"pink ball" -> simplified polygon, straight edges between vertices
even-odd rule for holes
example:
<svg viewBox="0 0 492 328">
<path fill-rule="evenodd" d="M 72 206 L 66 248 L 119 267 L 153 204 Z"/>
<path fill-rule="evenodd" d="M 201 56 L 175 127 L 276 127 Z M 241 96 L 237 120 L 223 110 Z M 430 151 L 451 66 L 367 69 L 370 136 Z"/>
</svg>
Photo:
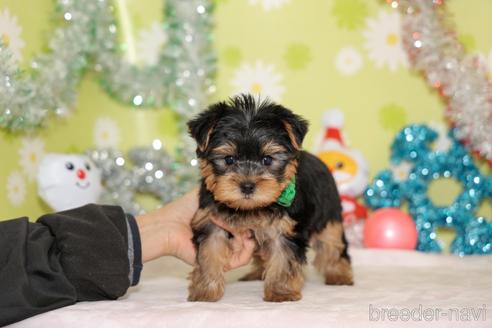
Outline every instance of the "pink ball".
<svg viewBox="0 0 492 328">
<path fill-rule="evenodd" d="M 374 211 L 366 221 L 364 229 L 364 245 L 368 248 L 385 248 L 408 249 L 415 249 L 417 244 L 417 232 L 415 224 L 410 216 L 397 208 L 385 208 Z"/>
</svg>

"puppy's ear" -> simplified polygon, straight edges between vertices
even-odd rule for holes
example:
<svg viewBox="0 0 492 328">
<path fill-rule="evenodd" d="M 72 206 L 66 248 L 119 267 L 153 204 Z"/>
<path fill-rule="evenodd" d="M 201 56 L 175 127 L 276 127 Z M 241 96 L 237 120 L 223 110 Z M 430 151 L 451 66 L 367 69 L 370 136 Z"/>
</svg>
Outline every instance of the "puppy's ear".
<svg viewBox="0 0 492 328">
<path fill-rule="evenodd" d="M 187 123 L 190 135 L 197 141 L 198 149 L 200 151 L 204 151 L 208 146 L 209 140 L 215 126 L 217 122 L 224 114 L 228 107 L 224 102 L 222 102 L 210 106 L 208 109 L 201 113 L 195 118 L 191 120 Z"/>
<path fill-rule="evenodd" d="M 308 130 L 308 122 L 300 116 L 295 114 L 290 110 L 284 107 L 278 106 L 281 108 L 277 108 L 277 112 L 280 116 L 281 120 L 293 146 L 296 150 L 300 150 L 305 136 Z"/>
</svg>

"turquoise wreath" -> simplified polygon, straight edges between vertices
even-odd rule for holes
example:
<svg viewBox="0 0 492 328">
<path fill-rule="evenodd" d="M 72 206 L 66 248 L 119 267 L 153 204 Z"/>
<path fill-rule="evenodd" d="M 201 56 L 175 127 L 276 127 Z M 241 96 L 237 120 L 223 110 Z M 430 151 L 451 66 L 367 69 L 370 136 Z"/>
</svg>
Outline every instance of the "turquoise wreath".
<svg viewBox="0 0 492 328">
<path fill-rule="evenodd" d="M 448 150 L 433 150 L 431 146 L 438 136 L 437 132 L 425 125 L 409 125 L 397 134 L 391 148 L 391 161 L 395 166 L 405 161 L 411 164 L 411 168 L 405 180 L 397 181 L 390 170 L 384 170 L 380 172 L 366 190 L 364 196 L 366 204 L 373 209 L 388 207 L 400 207 L 404 201 L 408 202 L 409 211 L 415 221 L 418 232 L 418 239 L 417 250 L 428 252 L 442 252 L 442 247 L 436 237 L 436 229 L 440 227 L 447 227 L 455 230 L 456 236 L 451 245 L 451 253 L 461 256 L 475 254 L 492 254 L 492 223 L 487 221 L 484 217 L 477 217 L 476 212 L 482 201 L 487 198 L 492 199 L 492 177 L 481 174 L 472 157 L 463 146 L 457 140 L 454 129 L 450 131 L 448 135 L 451 141 L 451 145 Z M 429 183 L 440 178 L 453 178 L 461 184 L 463 190 L 449 206 L 436 206 L 429 197 L 428 193 Z"/>
</svg>

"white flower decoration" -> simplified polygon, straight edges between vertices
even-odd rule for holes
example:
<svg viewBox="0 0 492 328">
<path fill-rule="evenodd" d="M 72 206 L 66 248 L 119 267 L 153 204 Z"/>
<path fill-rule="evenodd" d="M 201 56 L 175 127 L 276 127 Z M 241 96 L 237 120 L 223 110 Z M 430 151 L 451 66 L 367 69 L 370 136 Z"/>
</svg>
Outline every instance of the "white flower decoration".
<svg viewBox="0 0 492 328">
<path fill-rule="evenodd" d="M 25 44 L 21 37 L 22 28 L 18 25 L 16 16 L 11 15 L 8 9 L 4 9 L 3 12 L 0 12 L 0 40 L 3 44 L 8 46 L 13 55 L 12 57 L 15 61 L 19 61 L 22 56 L 21 51 Z"/>
<path fill-rule="evenodd" d="M 452 140 L 449 138 L 448 133 L 448 128 L 443 124 L 439 122 L 431 122 L 430 121 L 429 126 L 438 133 L 438 138 L 434 141 L 433 145 L 433 149 L 437 151 L 447 152 L 449 149 L 452 145 Z"/>
<path fill-rule="evenodd" d="M 341 49 L 338 53 L 336 57 L 335 64 L 336 69 L 343 75 L 347 76 L 352 75 L 359 71 L 362 66 L 362 58 L 359 52 L 355 48 L 351 47 L 346 47 Z"/>
<path fill-rule="evenodd" d="M 250 5 L 255 5 L 259 4 L 262 5 L 264 11 L 269 11 L 273 9 L 277 9 L 290 2 L 290 0 L 249 0 Z"/>
<path fill-rule="evenodd" d="M 399 12 L 388 12 L 384 10 L 381 10 L 376 18 L 368 18 L 366 24 L 366 28 L 363 34 L 365 38 L 365 47 L 367 48 L 369 58 L 375 63 L 378 68 L 382 68 L 383 66 L 387 65 L 391 71 L 395 71 L 400 64 L 405 67 L 408 65 L 407 56 L 402 44 L 400 19 L 401 19 Z"/>
<path fill-rule="evenodd" d="M 26 186 L 25 181 L 20 171 L 14 171 L 7 177 L 7 183 L 6 187 L 7 191 L 7 197 L 10 202 L 13 206 L 19 206 L 24 202 L 26 194 Z"/>
<path fill-rule="evenodd" d="M 492 49 L 490 49 L 488 55 L 486 59 L 487 77 L 490 83 L 491 81 L 492 83 Z"/>
<path fill-rule="evenodd" d="M 147 65 L 153 65 L 157 64 L 159 59 L 159 55 L 163 47 L 167 41 L 167 36 L 163 28 L 159 22 L 153 22 L 150 27 L 146 29 L 142 29 L 139 33 L 139 37 L 136 46 L 138 53 L 139 61 Z"/>
<path fill-rule="evenodd" d="M 19 150 L 20 160 L 20 164 L 23 170 L 29 181 L 33 181 L 37 175 L 40 162 L 43 157 L 45 153 L 44 149 L 45 145 L 42 139 L 38 138 L 25 138 L 21 140 L 21 146 Z"/>
<path fill-rule="evenodd" d="M 249 93 L 260 96 L 269 98 L 275 101 L 280 101 L 285 89 L 280 83 L 283 79 L 282 75 L 276 72 L 275 66 L 270 64 L 265 64 L 258 60 L 255 64 L 256 65 L 244 64 L 235 72 L 235 75 L 231 83 L 234 88 L 234 94 L 245 93 Z"/>
<path fill-rule="evenodd" d="M 488 71 L 487 77 L 491 83 L 492 81 L 492 49 L 489 50 L 489 55 L 487 57 L 487 73 Z"/>
<path fill-rule="evenodd" d="M 391 164 L 390 169 L 393 175 L 394 180 L 398 182 L 402 182 L 408 179 L 409 174 L 413 167 L 413 164 L 407 161 L 402 161 L 399 165 Z"/>
<path fill-rule="evenodd" d="M 98 147 L 102 148 L 111 147 L 116 147 L 120 140 L 120 135 L 118 126 L 116 122 L 110 118 L 106 117 L 103 117 L 96 120 L 93 135 L 94 140 L 94 144 Z"/>
</svg>

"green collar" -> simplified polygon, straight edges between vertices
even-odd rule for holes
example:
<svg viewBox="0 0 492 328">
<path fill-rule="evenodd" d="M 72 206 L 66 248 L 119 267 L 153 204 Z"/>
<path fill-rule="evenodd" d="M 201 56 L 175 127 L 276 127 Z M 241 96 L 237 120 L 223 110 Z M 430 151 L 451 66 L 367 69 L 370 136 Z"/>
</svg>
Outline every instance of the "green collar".
<svg viewBox="0 0 492 328">
<path fill-rule="evenodd" d="M 276 202 L 278 204 L 284 207 L 290 207 L 293 202 L 294 199 L 296 194 L 296 180 L 295 176 L 294 176 L 287 186 L 282 192 L 280 196 L 278 198 Z"/>
</svg>

